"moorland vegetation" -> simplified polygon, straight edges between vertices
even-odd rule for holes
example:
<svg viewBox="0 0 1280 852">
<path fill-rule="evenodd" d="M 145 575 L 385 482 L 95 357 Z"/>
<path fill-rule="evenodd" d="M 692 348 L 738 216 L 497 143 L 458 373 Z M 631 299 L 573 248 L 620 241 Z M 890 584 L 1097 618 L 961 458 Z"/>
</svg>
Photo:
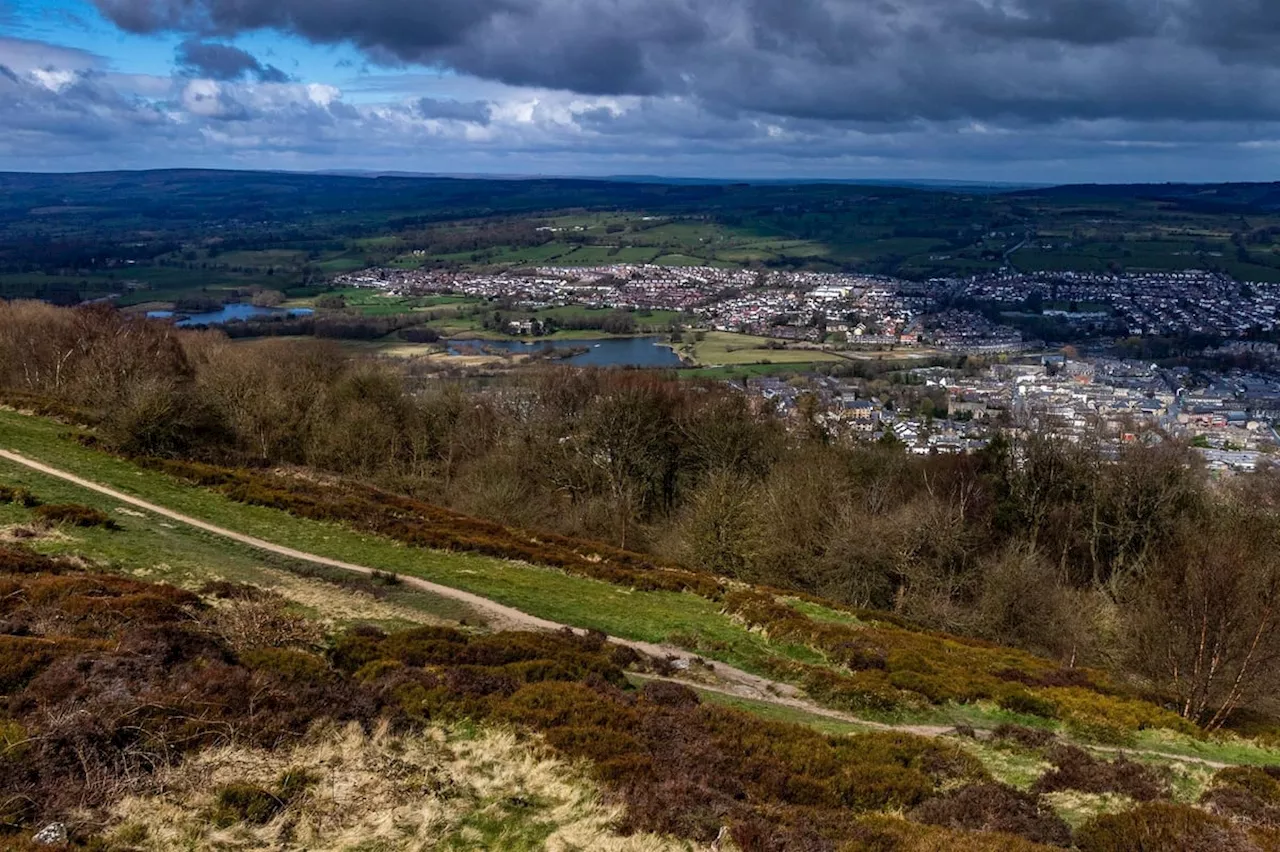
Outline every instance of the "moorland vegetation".
<svg viewBox="0 0 1280 852">
<path fill-rule="evenodd" d="M 99 307 L 68 310 L 28 301 L 0 304 L 0 384 L 13 401 L 94 425 L 94 440 L 245 501 L 351 524 L 413 544 L 522 559 L 641 588 L 684 590 L 720 601 L 729 582 L 748 583 L 882 613 L 881 618 L 1040 654 L 1062 672 L 1011 664 L 1002 678 L 987 664 L 964 676 L 929 677 L 928 651 L 885 631 L 878 646 L 859 650 L 857 629 L 819 623 L 775 599 L 730 594 L 724 605 L 747 621 L 845 658 L 865 697 L 903 689 L 931 701 L 988 699 L 1061 718 L 1135 718 L 1149 711 L 1080 707 L 1079 690 L 1114 699 L 1151 698 L 1166 712 L 1210 731 L 1269 715 L 1280 676 L 1280 632 L 1276 628 L 1280 567 L 1274 563 L 1280 476 L 1271 470 L 1225 482 L 1210 481 L 1187 449 L 1167 440 L 1138 441 L 1113 454 L 1024 431 L 964 457 L 914 457 L 891 445 L 833 442 L 815 416 L 790 425 L 725 385 L 688 383 L 647 371 L 536 370 L 481 385 L 412 381 L 395 365 L 347 356 L 321 342 L 232 344 L 215 332 L 187 332 Z M 280 466 L 305 466 L 335 478 L 282 476 Z"/>
<path fill-rule="evenodd" d="M 1178 800 L 1161 769 L 1091 754 L 1042 731 L 1006 726 L 993 734 L 1000 746 L 1039 756 L 1045 768 L 1028 790 L 1002 783 L 957 739 L 934 739 L 891 731 L 836 736 L 707 703 L 686 686 L 659 679 L 668 663 L 607 643 L 601 634 L 494 633 L 433 626 L 395 632 L 359 626 L 326 636 L 267 590 L 223 582 L 193 592 L 86 568 L 83 559 L 52 559 L 21 548 L 0 547 L 0 842 L 26 849 L 30 830 L 53 818 L 70 822 L 70 846 L 102 850 L 190 848 L 340 848 L 339 841 L 355 839 L 384 848 L 544 848 L 553 834 L 572 826 L 591 848 L 641 850 L 688 848 L 905 852 L 991 850 L 1271 849 L 1276 847 L 1280 785 L 1271 769 L 1230 767 L 1209 778 L 1198 804 Z M 1107 794 L 1129 803 L 1072 828 L 1055 813 L 1049 798 L 1064 792 Z M 184 778 L 185 764 L 205 780 Z"/>
</svg>

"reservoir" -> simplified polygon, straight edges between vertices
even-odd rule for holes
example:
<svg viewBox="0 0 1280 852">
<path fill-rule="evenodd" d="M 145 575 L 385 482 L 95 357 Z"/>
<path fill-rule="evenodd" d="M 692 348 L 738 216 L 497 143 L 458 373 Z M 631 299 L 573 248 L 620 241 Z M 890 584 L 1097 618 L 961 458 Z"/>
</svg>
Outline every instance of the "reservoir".
<svg viewBox="0 0 1280 852">
<path fill-rule="evenodd" d="M 609 367 L 614 366 L 672 368 L 681 367 L 681 360 L 664 342 L 664 338 L 656 337 L 577 339 L 546 341 L 455 339 L 447 341 L 449 355 L 469 354 L 477 351 L 501 349 L 513 353 L 529 353 L 545 348 L 568 349 L 581 349 L 585 347 L 586 351 L 560 362 L 580 366 Z"/>
<path fill-rule="evenodd" d="M 218 325 L 237 320 L 246 320 L 274 316 L 301 316 L 311 314 L 312 310 L 308 308 L 287 309 L 255 306 L 247 303 L 226 304 L 220 311 L 202 313 L 186 314 L 175 324 L 182 326 Z M 174 311 L 151 311 L 146 314 L 150 318 L 164 319 L 174 317 Z"/>
</svg>

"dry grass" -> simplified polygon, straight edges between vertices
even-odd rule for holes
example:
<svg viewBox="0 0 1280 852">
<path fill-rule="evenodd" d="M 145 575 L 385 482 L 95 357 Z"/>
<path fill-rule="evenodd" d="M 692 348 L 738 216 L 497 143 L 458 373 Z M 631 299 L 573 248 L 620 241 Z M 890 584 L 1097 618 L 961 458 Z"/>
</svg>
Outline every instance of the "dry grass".
<svg viewBox="0 0 1280 852">
<path fill-rule="evenodd" d="M 158 775 L 153 794 L 125 799 L 113 808 L 109 839 L 138 850 L 260 850 L 304 848 L 310 850 L 447 850 L 478 849 L 629 852 L 664 852 L 697 848 L 688 844 L 651 835 L 620 836 L 613 830 L 622 808 L 603 803 L 597 789 L 576 769 L 549 756 L 544 748 L 502 729 L 483 728 L 473 735 L 437 728 L 414 734 L 364 733 L 356 726 L 320 728 L 297 747 L 272 751 L 238 748 L 209 749 Z M 264 825 L 239 824 L 217 829 L 209 819 L 218 786 L 242 782 L 273 790 L 286 771 L 305 770 L 320 779 Z"/>
<path fill-rule="evenodd" d="M 263 568 L 263 573 L 267 588 L 314 614 L 317 621 L 328 628 L 341 624 L 360 622 L 412 625 L 450 625 L 454 622 L 429 614 L 422 610 L 379 599 L 368 593 L 296 576 L 287 572 Z"/>
<path fill-rule="evenodd" d="M 33 524 L 10 524 L 0 526 L 0 543 L 15 544 L 30 544 L 40 541 L 74 541 L 72 537 L 55 527 Z"/>
<path fill-rule="evenodd" d="M 1062 791 L 1042 794 L 1042 798 L 1074 829 L 1100 815 L 1122 813 L 1135 807 L 1135 802 L 1127 796 L 1112 793 L 1096 794 L 1073 791 Z"/>
</svg>

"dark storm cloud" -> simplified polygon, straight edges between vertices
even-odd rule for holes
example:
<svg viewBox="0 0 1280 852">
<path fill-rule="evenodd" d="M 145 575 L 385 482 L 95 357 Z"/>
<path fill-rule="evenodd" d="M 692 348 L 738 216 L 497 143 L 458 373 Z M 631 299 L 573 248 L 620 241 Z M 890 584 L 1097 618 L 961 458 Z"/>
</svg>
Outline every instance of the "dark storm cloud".
<svg viewBox="0 0 1280 852">
<path fill-rule="evenodd" d="M 275 66 L 263 64 L 250 53 L 232 45 L 189 39 L 179 44 L 176 50 L 176 60 L 180 68 L 185 72 L 215 80 L 228 81 L 251 77 L 261 82 L 280 83 L 289 81 L 289 76 Z"/>
<path fill-rule="evenodd" d="M 490 123 L 492 112 L 492 105 L 485 101 L 460 102 L 452 99 L 439 99 L 428 97 L 421 97 L 415 104 L 418 115 L 427 119 L 451 120 L 486 125 Z"/>
<path fill-rule="evenodd" d="M 682 96 L 728 115 L 737 110 L 839 121 L 1054 121 L 1096 118 L 1270 119 L 1280 116 L 1274 69 L 1280 68 L 1280 4 L 1273 0 L 418 0 L 272 0 L 95 0 L 118 25 L 137 32 L 171 31 L 224 36 L 256 29 L 274 29 L 323 43 L 351 42 L 377 63 L 442 67 L 492 80 L 593 94 Z"/>
</svg>

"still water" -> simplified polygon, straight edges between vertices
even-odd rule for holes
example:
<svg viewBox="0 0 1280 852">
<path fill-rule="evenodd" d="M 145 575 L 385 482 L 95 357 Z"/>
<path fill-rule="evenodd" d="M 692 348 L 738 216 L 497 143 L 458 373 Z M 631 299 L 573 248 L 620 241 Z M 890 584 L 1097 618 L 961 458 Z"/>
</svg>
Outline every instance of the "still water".
<svg viewBox="0 0 1280 852">
<path fill-rule="evenodd" d="M 299 316 L 311 314 L 313 310 L 305 308 L 290 309 L 259 307 L 250 304 L 239 303 L 225 305 L 220 311 L 191 314 L 183 314 L 185 318 L 175 323 L 180 326 L 217 325 L 236 320 L 245 320 L 278 315 Z M 146 315 L 151 318 L 169 318 L 175 315 L 173 311 L 151 311 Z"/>
<path fill-rule="evenodd" d="M 657 337 L 637 337 L 526 342 L 517 340 L 448 340 L 448 352 L 452 355 L 466 354 L 485 349 L 501 349 L 515 353 L 527 353 L 549 347 L 562 349 L 586 347 L 587 351 L 561 362 L 581 366 L 680 367 L 681 362 L 678 356 Z"/>
</svg>

